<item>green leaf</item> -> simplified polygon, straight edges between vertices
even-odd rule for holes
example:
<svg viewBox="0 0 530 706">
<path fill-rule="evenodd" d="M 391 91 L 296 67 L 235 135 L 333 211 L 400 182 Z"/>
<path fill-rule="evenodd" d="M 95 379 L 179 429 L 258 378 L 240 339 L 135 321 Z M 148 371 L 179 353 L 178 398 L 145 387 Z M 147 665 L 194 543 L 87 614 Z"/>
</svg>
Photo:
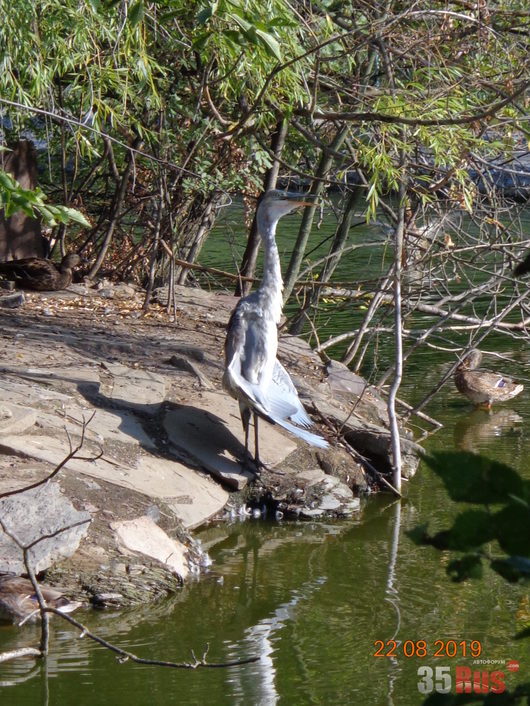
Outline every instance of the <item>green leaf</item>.
<svg viewBox="0 0 530 706">
<path fill-rule="evenodd" d="M 94 12 L 98 14 L 102 12 L 103 8 L 101 3 L 100 0 L 88 0 L 88 3 Z"/>
<path fill-rule="evenodd" d="M 16 188 L 16 183 L 10 174 L 0 169 L 0 187 L 10 190 Z"/>
<path fill-rule="evenodd" d="M 61 206 L 57 208 L 60 208 L 64 213 L 68 219 L 86 227 L 91 227 L 91 224 L 81 212 L 73 208 Z"/>
<path fill-rule="evenodd" d="M 212 9 L 209 5 L 208 7 L 201 9 L 197 15 L 197 20 L 201 25 L 205 25 L 210 18 L 212 17 L 213 13 Z"/>
<path fill-rule="evenodd" d="M 262 42 L 272 55 L 280 61 L 281 61 L 281 56 L 280 45 L 276 39 L 270 34 L 259 29 L 256 32 L 259 37 L 261 38 Z"/>
<path fill-rule="evenodd" d="M 6 206 L 6 215 L 10 215 L 14 213 L 18 210 L 22 210 L 25 214 L 31 217 L 34 215 L 32 206 L 24 196 L 24 195 L 16 192 L 12 192 L 11 197 L 10 205 L 9 210 Z"/>
<path fill-rule="evenodd" d="M 139 1 L 130 6 L 128 16 L 128 20 L 132 27 L 136 26 L 143 20 L 144 16 L 144 5 L 143 0 L 137 0 Z"/>
<path fill-rule="evenodd" d="M 54 212 L 50 208 L 43 206 L 39 207 L 39 211 L 46 223 L 51 226 L 56 226 L 57 224 Z"/>
<path fill-rule="evenodd" d="M 244 18 L 243 14 L 240 10 L 234 9 L 234 11 L 230 13 L 227 13 L 226 17 L 231 20 L 238 24 L 245 33 L 249 33 L 254 29 L 253 25 Z"/>
</svg>

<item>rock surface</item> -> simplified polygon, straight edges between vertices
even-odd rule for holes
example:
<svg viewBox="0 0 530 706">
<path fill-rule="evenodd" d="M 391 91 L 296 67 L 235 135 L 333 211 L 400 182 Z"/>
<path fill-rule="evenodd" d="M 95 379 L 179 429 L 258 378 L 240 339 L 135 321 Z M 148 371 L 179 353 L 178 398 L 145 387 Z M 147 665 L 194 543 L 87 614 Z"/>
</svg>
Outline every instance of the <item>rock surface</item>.
<svg viewBox="0 0 530 706">
<path fill-rule="evenodd" d="M 87 533 L 91 518 L 89 512 L 76 510 L 70 500 L 63 495 L 58 482 L 50 482 L 43 485 L 0 500 L 0 516 L 4 528 L 0 528 L 0 571 L 21 574 L 26 572 L 21 548 L 31 547 L 28 551 L 28 559 L 36 573 L 43 571 L 62 558 L 72 556 L 77 549 L 81 540 Z"/>
<path fill-rule="evenodd" d="M 177 286 L 177 318 L 173 322 L 156 302 L 146 314 L 142 309 L 144 293 L 131 286 L 106 284 L 98 289 L 82 284 L 49 295 L 29 293 L 21 309 L 0 309 L 3 349 L 0 365 L 0 495 L 44 478 L 79 446 L 51 483 L 35 489 L 35 507 L 41 508 L 32 521 L 37 528 L 51 491 L 60 509 L 47 529 L 72 524 L 74 516 L 92 520 L 73 532 L 58 533 L 55 544 L 68 540 L 68 548 L 38 546 L 44 556 L 34 557 L 39 569 L 46 569 L 46 580 L 78 585 L 78 594 L 98 604 L 138 603 L 176 588 L 191 571 L 196 573 L 204 560 L 189 531 L 213 518 L 230 516 L 227 505 L 248 504 L 255 512 L 272 511 L 281 516 L 308 518 L 351 515 L 359 510 L 358 490 L 368 487 L 365 472 L 346 445 L 317 452 L 267 422 L 260 423 L 260 452 L 266 466 L 258 480 L 242 463 L 244 437 L 237 403 L 221 390 L 224 330 L 235 301 L 231 296 Z M 333 443 L 334 430 L 345 424 L 352 447 L 361 438 L 364 451 L 388 466 L 388 435 L 385 403 L 362 380 L 336 363 L 325 372 L 320 360 L 303 340 L 287 336 L 280 341 L 279 356 L 292 375 L 307 409 L 327 424 L 319 429 Z M 13 505 L 21 502 L 25 494 L 7 497 L 1 502 Z M 416 459 L 410 454 L 410 473 Z M 156 295 L 165 304 L 163 291 Z M 67 562 L 58 559 L 73 554 Z"/>
</svg>

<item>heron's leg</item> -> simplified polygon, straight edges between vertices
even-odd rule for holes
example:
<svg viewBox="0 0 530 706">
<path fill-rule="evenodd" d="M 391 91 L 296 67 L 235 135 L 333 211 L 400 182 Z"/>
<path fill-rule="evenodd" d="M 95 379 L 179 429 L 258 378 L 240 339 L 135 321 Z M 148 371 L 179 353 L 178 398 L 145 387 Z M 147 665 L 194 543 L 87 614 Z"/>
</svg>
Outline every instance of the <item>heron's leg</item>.
<svg viewBox="0 0 530 706">
<path fill-rule="evenodd" d="M 258 416 L 255 412 L 253 416 L 254 420 L 254 436 L 255 456 L 255 460 L 258 470 L 260 469 L 261 463 L 259 456 L 259 444 L 258 421 Z"/>
<path fill-rule="evenodd" d="M 240 409 L 240 413 L 243 427 L 245 435 L 245 464 L 247 464 L 250 459 L 249 449 L 248 448 L 249 434 L 250 418 L 251 414 L 248 408 Z"/>
</svg>

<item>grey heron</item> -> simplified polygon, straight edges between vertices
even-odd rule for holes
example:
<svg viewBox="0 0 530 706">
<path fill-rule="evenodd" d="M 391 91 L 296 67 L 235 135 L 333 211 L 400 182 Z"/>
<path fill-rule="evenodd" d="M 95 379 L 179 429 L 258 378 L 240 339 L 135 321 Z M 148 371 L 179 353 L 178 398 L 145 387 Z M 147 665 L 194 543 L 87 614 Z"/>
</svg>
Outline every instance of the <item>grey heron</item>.
<svg viewBox="0 0 530 706">
<path fill-rule="evenodd" d="M 228 325 L 225 346 L 225 370 L 223 378 L 223 386 L 228 393 L 239 402 L 240 413 L 245 436 L 245 455 L 249 458 L 248 443 L 250 416 L 254 417 L 255 451 L 255 463 L 260 467 L 258 436 L 258 417 L 279 425 L 309 443 L 321 448 L 328 447 L 327 440 L 307 430 L 312 423 L 299 398 L 295 387 L 288 373 L 277 359 L 278 335 L 277 327 L 281 318 L 283 285 L 279 255 L 275 239 L 276 226 L 280 218 L 300 206 L 308 205 L 307 196 L 286 192 L 272 190 L 265 193 L 258 206 L 256 218 L 258 231 L 263 241 L 264 251 L 263 277 L 258 289 L 239 301 L 232 314 Z"/>
</svg>

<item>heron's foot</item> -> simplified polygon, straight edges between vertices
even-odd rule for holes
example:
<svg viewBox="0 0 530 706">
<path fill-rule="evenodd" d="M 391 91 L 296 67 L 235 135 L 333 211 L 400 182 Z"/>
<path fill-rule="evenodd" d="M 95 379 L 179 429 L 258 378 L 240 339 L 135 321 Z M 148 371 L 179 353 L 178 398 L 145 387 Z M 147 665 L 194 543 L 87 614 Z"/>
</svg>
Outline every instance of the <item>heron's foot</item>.
<svg viewBox="0 0 530 706">
<path fill-rule="evenodd" d="M 256 460 L 251 454 L 247 452 L 239 462 L 243 470 L 247 471 L 255 476 L 259 476 L 261 474 L 261 470 L 267 467 L 258 459 Z"/>
<path fill-rule="evenodd" d="M 281 471 L 274 467 L 271 467 L 267 465 L 260 461 L 259 464 L 259 468 L 258 475 L 261 475 L 261 471 L 264 471 L 268 473 L 268 474 L 275 475 L 283 476 L 287 475 L 286 473 Z"/>
<path fill-rule="evenodd" d="M 252 473 L 254 473 L 255 477 L 260 477 L 263 470 L 264 471 L 268 471 L 269 469 L 267 465 L 263 463 L 260 459 L 255 459 L 253 458 L 249 460 L 248 466 Z"/>
</svg>

